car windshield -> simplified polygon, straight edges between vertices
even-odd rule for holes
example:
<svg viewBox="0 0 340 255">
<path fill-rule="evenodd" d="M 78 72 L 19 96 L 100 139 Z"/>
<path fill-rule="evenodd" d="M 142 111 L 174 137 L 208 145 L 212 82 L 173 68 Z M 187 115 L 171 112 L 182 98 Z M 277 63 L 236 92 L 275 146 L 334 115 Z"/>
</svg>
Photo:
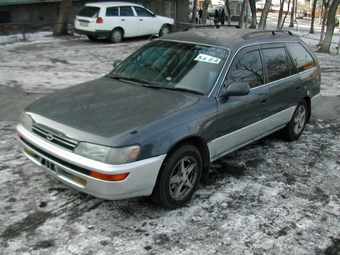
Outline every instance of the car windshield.
<svg viewBox="0 0 340 255">
<path fill-rule="evenodd" d="M 224 64 L 228 56 L 229 52 L 227 49 L 195 44 L 167 41 L 154 41 L 141 48 L 121 63 L 111 72 L 110 76 L 116 78 L 128 79 L 136 82 L 140 81 L 141 84 L 160 88 L 205 94 L 209 93 L 213 87 Z"/>
</svg>

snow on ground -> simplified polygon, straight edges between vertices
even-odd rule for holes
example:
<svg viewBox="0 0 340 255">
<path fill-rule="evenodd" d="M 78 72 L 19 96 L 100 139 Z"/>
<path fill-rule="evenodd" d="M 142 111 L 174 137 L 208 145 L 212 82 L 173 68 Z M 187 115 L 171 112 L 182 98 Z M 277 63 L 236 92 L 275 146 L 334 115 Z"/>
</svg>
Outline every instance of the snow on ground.
<svg viewBox="0 0 340 255">
<path fill-rule="evenodd" d="M 307 125 L 304 133 L 298 141 L 289 143 L 274 134 L 231 154 L 213 163 L 209 180 L 201 184 L 190 203 L 185 207 L 170 211 L 152 205 L 146 197 L 117 201 L 108 201 L 92 197 L 73 190 L 46 175 L 36 166 L 26 159 L 18 149 L 15 133 L 15 121 L 0 121 L 0 146 L 0 254 L 189 254 L 317 254 L 331 255 L 340 253 L 340 123 L 339 119 L 325 120 L 321 114 Z M 122 59 L 146 42 L 146 38 L 130 40 L 121 44 L 113 45 L 103 41 L 93 43 L 82 37 L 53 38 L 49 34 L 39 33 L 27 36 L 25 43 L 16 36 L 0 37 L 0 85 L 28 92 L 50 92 L 101 76 L 109 72 L 113 59 Z M 323 96 L 340 97 L 340 56 L 336 54 L 317 54 L 321 64 Z M 311 35 L 301 34 L 310 46 L 316 46 L 315 40 Z"/>
<path fill-rule="evenodd" d="M 90 42 L 86 37 L 76 36 L 71 37 L 55 38 L 51 36 L 51 32 L 44 32 L 42 33 L 37 33 L 37 38 L 33 37 L 33 34 L 26 36 L 27 42 L 20 41 L 18 36 L 13 36 L 14 43 L 8 43 L 9 39 L 0 37 L 0 45 L 2 38 L 4 46 L 0 46 L 0 55 L 2 60 L 0 64 L 2 71 L 0 74 L 0 84 L 11 87 L 15 87 L 27 92 L 42 93 L 55 91 L 73 85 L 99 77 L 109 72 L 112 68 L 112 64 L 115 59 L 124 59 L 133 51 L 147 42 L 145 38 L 139 41 L 122 43 L 118 48 L 106 41 L 95 43 Z"/>
</svg>

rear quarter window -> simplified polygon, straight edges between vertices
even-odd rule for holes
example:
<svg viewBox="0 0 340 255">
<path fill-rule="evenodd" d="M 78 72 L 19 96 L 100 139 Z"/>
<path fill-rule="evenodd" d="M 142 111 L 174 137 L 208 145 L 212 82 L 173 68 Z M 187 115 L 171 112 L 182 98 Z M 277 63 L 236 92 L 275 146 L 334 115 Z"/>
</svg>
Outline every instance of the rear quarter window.
<svg viewBox="0 0 340 255">
<path fill-rule="evenodd" d="M 80 16 L 92 18 L 97 18 L 99 13 L 100 9 L 99 7 L 95 7 L 85 6 L 79 13 L 78 15 Z"/>
<path fill-rule="evenodd" d="M 115 16 L 119 16 L 119 14 L 118 7 L 109 7 L 111 8 L 107 8 L 106 12 L 106 16 L 110 17 Z"/>
<path fill-rule="evenodd" d="M 287 43 L 286 45 L 297 68 L 298 72 L 301 72 L 312 68 L 316 66 L 314 59 L 311 55 L 301 44 L 297 42 L 292 42 L 294 43 Z"/>
</svg>

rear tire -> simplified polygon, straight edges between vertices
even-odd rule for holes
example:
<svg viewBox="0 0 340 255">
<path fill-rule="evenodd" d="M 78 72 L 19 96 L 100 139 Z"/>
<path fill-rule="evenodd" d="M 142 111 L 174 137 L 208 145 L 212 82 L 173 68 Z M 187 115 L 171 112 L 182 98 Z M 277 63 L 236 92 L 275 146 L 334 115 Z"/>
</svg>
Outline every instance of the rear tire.
<svg viewBox="0 0 340 255">
<path fill-rule="evenodd" d="M 298 139 L 301 135 L 304 129 L 309 116 L 307 104 L 305 100 L 301 100 L 295 110 L 292 118 L 288 124 L 281 131 L 282 136 L 287 140 L 290 141 L 294 141 Z"/>
<path fill-rule="evenodd" d="M 122 29 L 117 28 L 115 29 L 111 32 L 109 39 L 111 41 L 109 42 L 116 43 L 122 42 L 124 34 Z"/>
<path fill-rule="evenodd" d="M 154 203 L 163 207 L 166 209 L 173 209 L 182 206 L 188 202 L 197 188 L 202 174 L 202 161 L 200 153 L 196 147 L 186 144 L 177 149 L 167 157 L 162 166 L 154 189 L 151 198 Z"/>
</svg>

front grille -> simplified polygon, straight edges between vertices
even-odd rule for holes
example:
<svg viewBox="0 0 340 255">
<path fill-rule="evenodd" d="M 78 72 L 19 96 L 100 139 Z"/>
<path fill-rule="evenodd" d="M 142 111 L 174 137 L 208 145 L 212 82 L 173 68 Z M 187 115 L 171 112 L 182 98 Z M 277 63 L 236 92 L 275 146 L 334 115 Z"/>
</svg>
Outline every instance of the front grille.
<svg viewBox="0 0 340 255">
<path fill-rule="evenodd" d="M 38 124 L 33 124 L 33 133 L 34 133 L 44 139 L 54 144 L 64 148 L 68 150 L 73 151 L 76 146 L 77 146 L 78 142 L 79 141 L 70 138 L 66 136 L 55 131 Z"/>
</svg>

